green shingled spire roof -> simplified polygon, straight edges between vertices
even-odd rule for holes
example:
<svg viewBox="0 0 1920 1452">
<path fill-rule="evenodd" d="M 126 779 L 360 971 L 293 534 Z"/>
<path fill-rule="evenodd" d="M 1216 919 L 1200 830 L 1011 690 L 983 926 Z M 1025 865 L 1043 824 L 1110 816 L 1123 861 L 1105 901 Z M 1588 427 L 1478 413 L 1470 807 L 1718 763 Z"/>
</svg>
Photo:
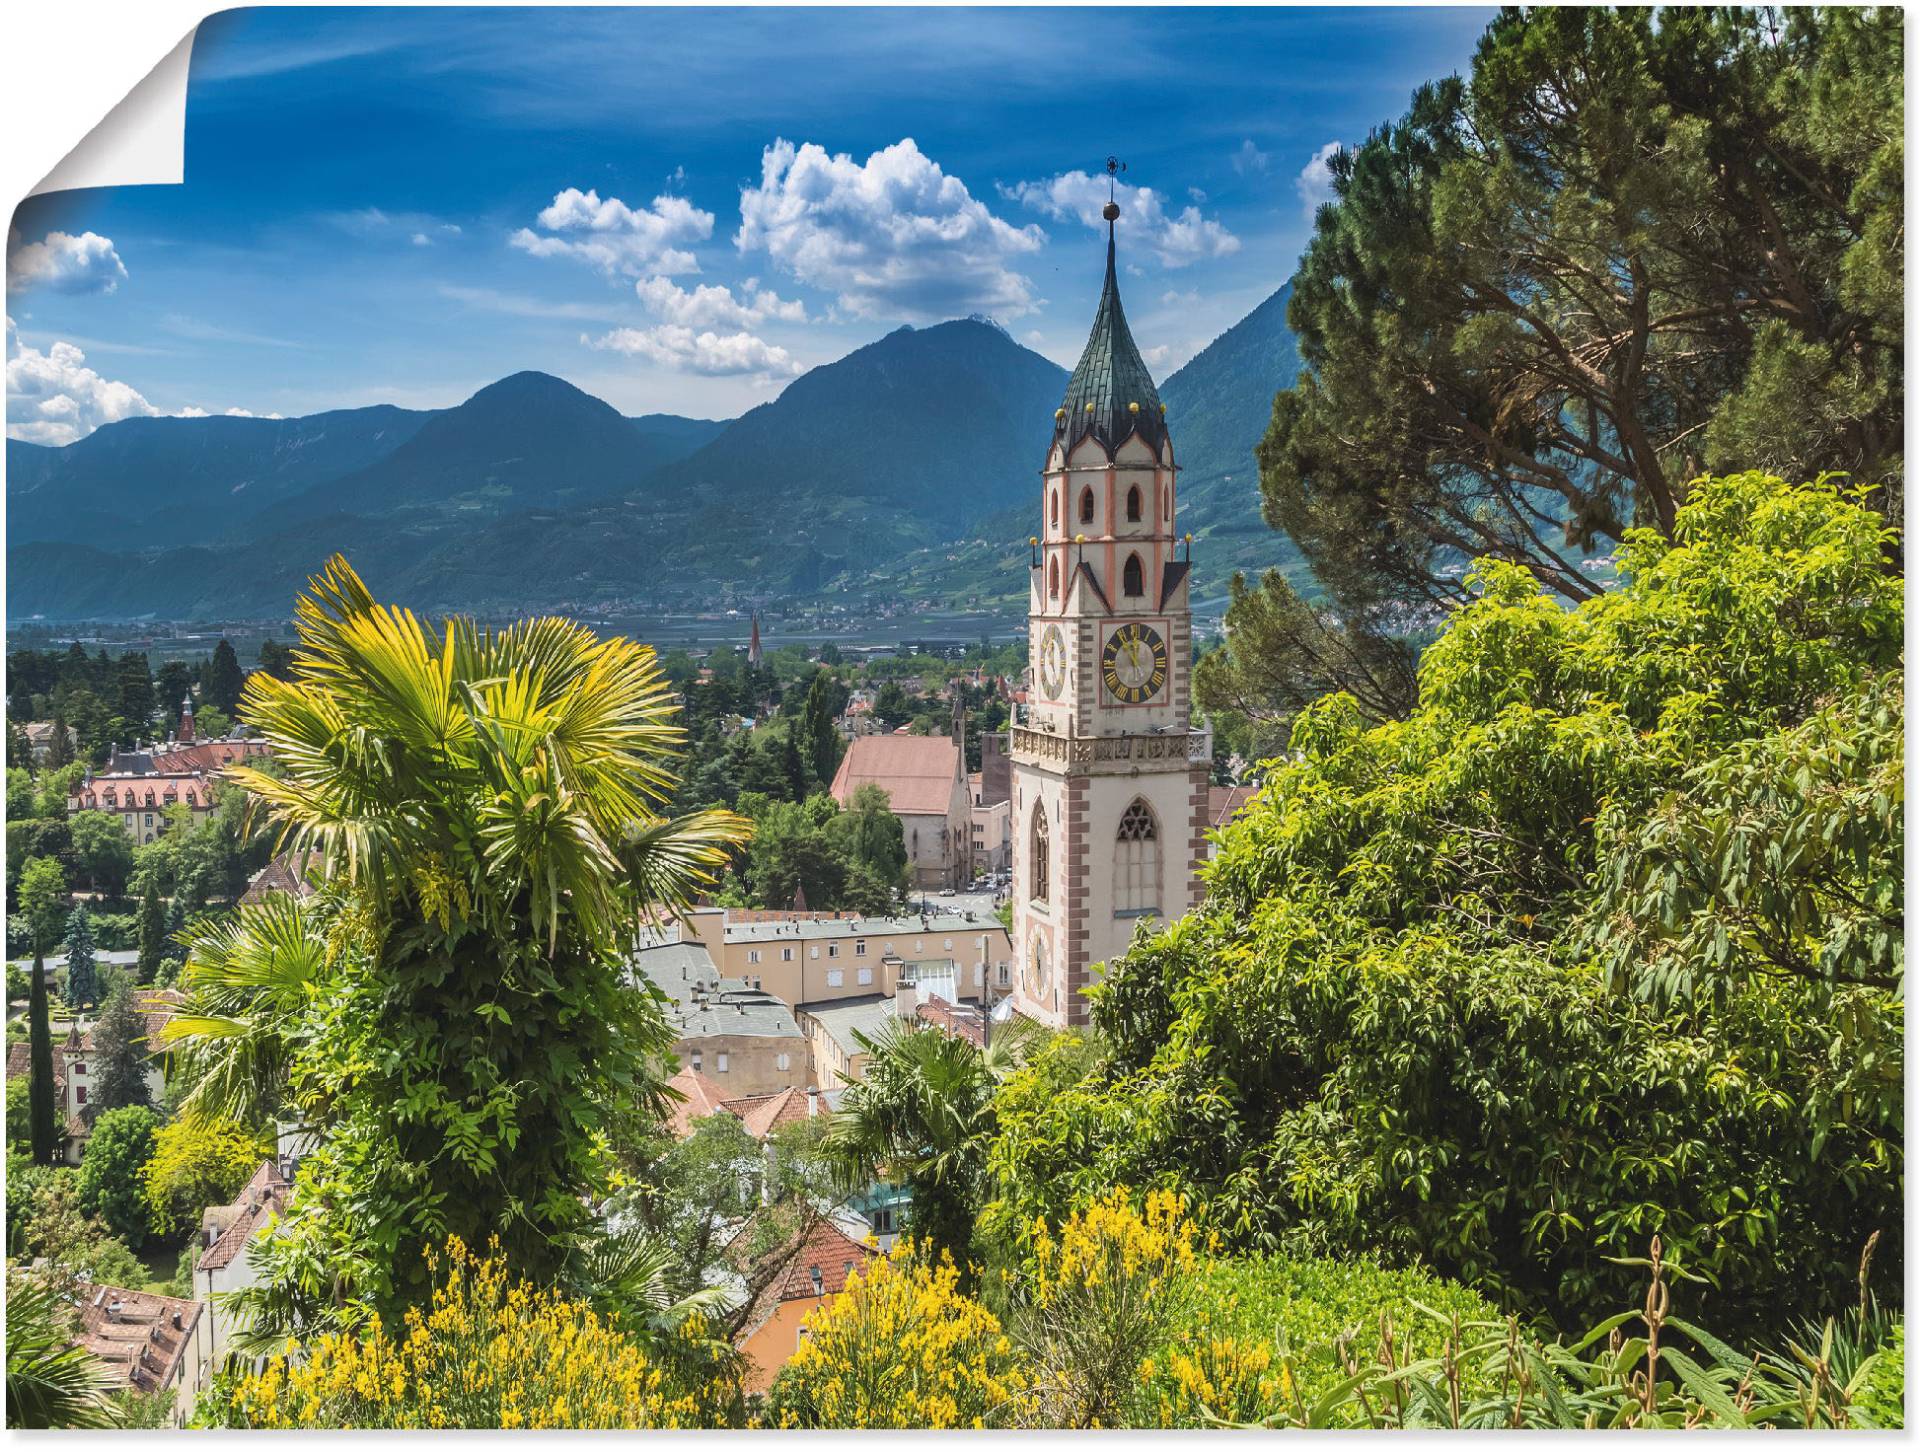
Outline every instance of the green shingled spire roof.
<svg viewBox="0 0 1920 1452">
<path fill-rule="evenodd" d="M 1167 434 L 1158 392 L 1128 328 L 1118 290 L 1111 216 L 1105 283 L 1088 343 L 1070 381 L 1056 432 L 1069 452 L 1085 437 L 1092 433 L 1111 453 L 1131 434 L 1136 432 L 1158 453 Z"/>
</svg>

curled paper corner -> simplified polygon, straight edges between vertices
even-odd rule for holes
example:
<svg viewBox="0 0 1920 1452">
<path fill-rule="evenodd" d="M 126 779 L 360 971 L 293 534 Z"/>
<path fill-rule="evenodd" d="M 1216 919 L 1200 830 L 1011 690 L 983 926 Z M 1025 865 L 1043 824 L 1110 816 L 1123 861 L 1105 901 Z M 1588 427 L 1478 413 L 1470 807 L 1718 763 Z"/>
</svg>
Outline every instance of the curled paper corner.
<svg viewBox="0 0 1920 1452">
<path fill-rule="evenodd" d="M 29 196 L 82 188 L 178 184 L 184 182 L 185 120 L 189 69 L 197 25 L 30 191 Z"/>
</svg>

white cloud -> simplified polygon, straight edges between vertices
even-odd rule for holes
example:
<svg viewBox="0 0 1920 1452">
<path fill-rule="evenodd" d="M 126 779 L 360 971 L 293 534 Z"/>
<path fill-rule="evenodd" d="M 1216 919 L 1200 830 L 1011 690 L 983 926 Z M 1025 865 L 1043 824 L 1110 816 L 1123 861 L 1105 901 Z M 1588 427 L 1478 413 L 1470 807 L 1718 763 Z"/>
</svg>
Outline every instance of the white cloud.
<svg viewBox="0 0 1920 1452">
<path fill-rule="evenodd" d="M 741 224 L 734 241 L 741 252 L 765 251 L 774 263 L 800 282 L 835 293 L 840 307 L 854 316 L 934 321 L 975 312 L 1014 317 L 1034 310 L 1033 284 L 1010 264 L 1044 245 L 1045 235 L 1038 226 L 1014 227 L 996 216 L 907 137 L 857 163 L 847 154 L 829 155 L 820 145 L 777 140 L 763 151 L 761 182 L 741 190 Z"/>
<path fill-rule="evenodd" d="M 54 341 L 44 353 L 21 343 L 11 316 L 6 322 L 6 392 L 8 437 L 51 446 L 70 444 L 103 424 L 134 416 L 151 416 L 160 412 L 129 384 L 105 379 L 86 366 L 83 351 L 67 342 Z"/>
<path fill-rule="evenodd" d="M 1296 177 L 1296 188 L 1306 213 L 1311 217 L 1321 205 L 1334 200 L 1333 180 L 1330 161 L 1342 149 L 1339 141 L 1331 141 L 1320 147 Z"/>
<path fill-rule="evenodd" d="M 1198 290 L 1179 291 L 1171 289 L 1162 294 L 1160 301 L 1164 306 L 1189 309 L 1197 307 L 1202 303 Z"/>
<path fill-rule="evenodd" d="M 635 286 L 636 295 L 650 313 L 670 323 L 693 328 L 724 326 L 747 328 L 769 320 L 799 323 L 808 321 L 804 304 L 798 300 L 783 300 L 774 293 L 758 286 L 757 279 L 748 278 L 741 285 L 738 298 L 727 286 L 700 284 L 689 292 L 662 275 L 641 280 Z"/>
<path fill-rule="evenodd" d="M 8 238 L 6 291 L 11 295 L 41 286 L 67 294 L 111 293 L 128 274 L 111 240 L 89 230 L 77 236 L 52 230 L 41 241 L 22 245 L 17 229 Z"/>
<path fill-rule="evenodd" d="M 768 378 L 797 376 L 804 368 L 785 350 L 745 331 L 722 335 L 709 330 L 696 333 L 691 327 L 666 322 L 648 329 L 620 328 L 594 339 L 582 334 L 581 342 L 592 348 L 648 358 L 676 371 L 709 376 L 757 375 Z"/>
<path fill-rule="evenodd" d="M 1269 154 L 1261 151 L 1250 138 L 1243 139 L 1240 147 L 1231 160 L 1236 172 L 1243 175 L 1253 172 L 1266 172 L 1271 159 Z"/>
<path fill-rule="evenodd" d="M 1189 186 L 1187 190 L 1189 198 L 1193 203 L 1204 204 L 1208 199 L 1208 192 L 1197 186 Z"/>
<path fill-rule="evenodd" d="M 410 240 L 412 245 L 418 247 L 426 247 L 431 245 L 431 240 L 426 234 L 419 232 L 414 232 L 411 236 Z"/>
<path fill-rule="evenodd" d="M 647 208 L 635 210 L 616 198 L 601 199 L 596 191 L 566 188 L 536 218 L 542 233 L 523 227 L 509 236 L 510 245 L 537 257 L 567 256 L 585 261 L 610 274 L 668 274 L 699 271 L 696 259 L 681 245 L 707 240 L 712 234 L 715 216 L 676 196 L 658 195 Z"/>
<path fill-rule="evenodd" d="M 430 214 L 418 212 L 389 213 L 376 206 L 349 211 L 324 214 L 324 219 L 332 225 L 355 236 L 366 238 L 405 236 L 412 246 L 427 246 L 462 235 L 462 228 L 457 224 L 442 221 Z"/>
<path fill-rule="evenodd" d="M 1165 267 L 1178 268 L 1202 259 L 1226 256 L 1239 250 L 1240 241 L 1217 220 L 1204 217 L 1197 206 L 1189 205 L 1176 215 L 1170 211 L 1160 194 L 1148 187 L 1132 187 L 1120 182 L 1112 192 L 1122 211 L 1120 224 L 1128 238 L 1140 238 Z M 1030 181 L 1002 188 L 1003 194 L 1055 219 L 1074 220 L 1103 233 L 1107 225 L 1102 213 L 1109 197 L 1109 178 L 1074 170 L 1043 181 Z"/>
</svg>

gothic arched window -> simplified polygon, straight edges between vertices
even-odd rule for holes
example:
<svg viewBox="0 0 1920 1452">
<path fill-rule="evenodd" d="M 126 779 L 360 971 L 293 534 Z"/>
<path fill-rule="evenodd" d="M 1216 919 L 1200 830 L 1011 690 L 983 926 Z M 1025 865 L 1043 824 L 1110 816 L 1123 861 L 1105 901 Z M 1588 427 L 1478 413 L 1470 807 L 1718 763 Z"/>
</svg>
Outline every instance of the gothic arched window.
<svg viewBox="0 0 1920 1452">
<path fill-rule="evenodd" d="M 1053 526 L 1058 526 L 1060 519 L 1060 490 L 1049 491 L 1050 507 L 1050 521 Z"/>
<path fill-rule="evenodd" d="M 1093 523 L 1095 516 L 1095 502 L 1093 492 L 1090 487 L 1083 489 L 1080 501 L 1080 508 L 1079 513 L 1080 521 L 1084 523 Z"/>
<path fill-rule="evenodd" d="M 1172 516 L 1171 505 L 1171 485 L 1165 485 L 1162 489 L 1163 520 L 1170 521 Z"/>
<path fill-rule="evenodd" d="M 1049 561 L 1049 597 L 1056 599 L 1060 596 L 1059 566 L 1058 558 Z"/>
<path fill-rule="evenodd" d="M 1126 596 L 1135 597 L 1144 595 L 1143 572 L 1139 556 L 1135 554 L 1130 554 L 1123 569 L 1123 592 Z"/>
<path fill-rule="evenodd" d="M 1136 486 L 1129 488 L 1126 507 L 1127 518 L 1129 522 L 1139 522 L 1142 517 L 1142 501 L 1140 489 Z"/>
<path fill-rule="evenodd" d="M 1160 848 L 1156 822 L 1150 809 L 1142 800 L 1136 799 L 1122 815 L 1116 841 L 1114 890 L 1115 916 L 1140 916 L 1158 913 L 1160 904 Z"/>
<path fill-rule="evenodd" d="M 1049 830 L 1045 802 L 1036 802 L 1031 833 L 1031 901 L 1044 904 L 1048 900 L 1050 872 Z"/>
</svg>

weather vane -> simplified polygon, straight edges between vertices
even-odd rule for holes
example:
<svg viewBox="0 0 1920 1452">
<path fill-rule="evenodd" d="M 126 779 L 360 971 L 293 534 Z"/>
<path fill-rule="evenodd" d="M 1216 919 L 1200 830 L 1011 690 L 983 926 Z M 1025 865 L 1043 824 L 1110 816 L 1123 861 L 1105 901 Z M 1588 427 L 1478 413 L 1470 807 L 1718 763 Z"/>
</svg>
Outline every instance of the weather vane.
<svg viewBox="0 0 1920 1452">
<path fill-rule="evenodd" d="M 1103 210 L 1103 216 L 1111 223 L 1120 213 L 1115 197 L 1116 176 L 1127 171 L 1127 164 L 1110 154 L 1105 163 L 1105 169 L 1109 177 L 1109 202 Z"/>
</svg>

